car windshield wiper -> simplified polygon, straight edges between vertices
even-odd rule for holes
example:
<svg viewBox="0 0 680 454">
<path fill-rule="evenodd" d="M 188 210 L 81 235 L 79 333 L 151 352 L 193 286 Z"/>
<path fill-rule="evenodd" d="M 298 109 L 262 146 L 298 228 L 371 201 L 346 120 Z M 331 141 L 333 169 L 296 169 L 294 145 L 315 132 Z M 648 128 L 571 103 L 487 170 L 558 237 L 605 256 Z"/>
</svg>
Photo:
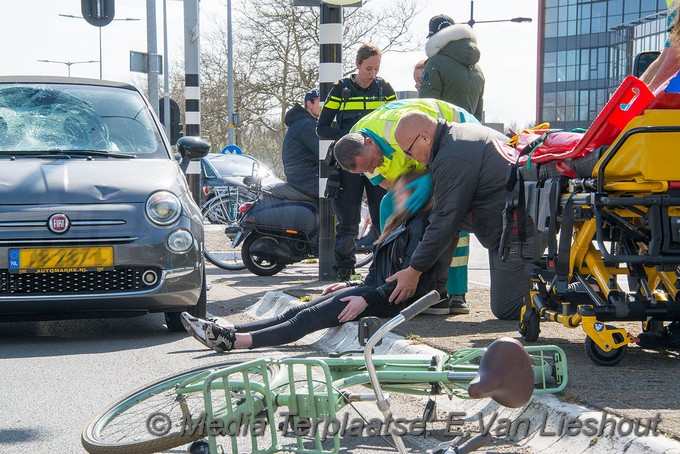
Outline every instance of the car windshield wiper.
<svg viewBox="0 0 680 454">
<path fill-rule="evenodd" d="M 96 156 L 117 158 L 126 159 L 136 159 L 138 156 L 128 154 L 105 151 L 97 150 L 73 150 L 55 149 L 51 149 L 41 153 L 44 154 L 48 154 L 49 156 L 58 155 L 69 156 L 67 157 L 76 156 Z"/>
</svg>

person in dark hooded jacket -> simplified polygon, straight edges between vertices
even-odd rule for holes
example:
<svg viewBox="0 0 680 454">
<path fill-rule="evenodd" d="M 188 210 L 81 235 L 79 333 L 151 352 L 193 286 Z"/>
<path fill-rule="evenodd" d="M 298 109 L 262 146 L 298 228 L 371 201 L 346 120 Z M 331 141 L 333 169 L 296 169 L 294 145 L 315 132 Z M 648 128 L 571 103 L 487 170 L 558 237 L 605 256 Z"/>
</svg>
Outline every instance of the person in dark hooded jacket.
<svg viewBox="0 0 680 454">
<path fill-rule="evenodd" d="M 316 88 L 309 91 L 304 98 L 304 107 L 297 103 L 284 115 L 284 122 L 288 128 L 283 141 L 282 150 L 282 158 L 286 182 L 273 185 L 267 188 L 275 197 L 291 200 L 307 200 L 314 201 L 318 200 L 319 152 L 319 138 L 316 133 L 317 121 L 320 112 L 319 95 L 319 90 Z"/>
<path fill-rule="evenodd" d="M 196 318 L 185 312 L 181 315 L 184 328 L 197 340 L 217 352 L 229 351 L 235 348 L 254 348 L 287 344 L 315 331 L 340 325 L 366 316 L 393 317 L 409 305 L 432 290 L 436 290 L 446 299 L 446 277 L 450 260 L 451 251 L 435 261 L 432 267 L 421 275 L 417 288 L 412 296 L 399 305 L 389 303 L 388 299 L 396 284 L 386 282 L 387 277 L 409 266 L 410 260 L 428 225 L 431 202 L 426 204 L 418 213 L 412 214 L 403 207 L 412 191 L 404 187 L 422 175 L 424 170 L 417 170 L 400 177 L 395 184 L 395 199 L 398 209 L 388 221 L 375 249 L 374 258 L 365 281 L 336 282 L 324 289 L 323 295 L 308 302 L 295 305 L 280 315 L 244 324 L 222 326 L 212 321 Z"/>
<path fill-rule="evenodd" d="M 428 58 L 423 71 L 419 93 L 419 98 L 433 98 L 442 100 L 458 106 L 473 114 L 481 122 L 483 118 L 483 98 L 485 79 L 479 64 L 480 52 L 476 42 L 476 35 L 471 27 L 465 24 L 455 24 L 450 17 L 443 15 L 432 17 L 429 23 L 429 33 L 425 48 L 426 54 Z"/>
</svg>

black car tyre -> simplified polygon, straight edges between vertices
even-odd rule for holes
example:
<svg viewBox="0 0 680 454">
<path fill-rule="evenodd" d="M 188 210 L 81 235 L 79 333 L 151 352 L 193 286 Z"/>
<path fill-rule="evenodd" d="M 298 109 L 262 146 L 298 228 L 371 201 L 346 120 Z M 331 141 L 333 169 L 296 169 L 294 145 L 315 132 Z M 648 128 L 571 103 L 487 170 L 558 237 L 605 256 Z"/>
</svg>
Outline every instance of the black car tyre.
<svg viewBox="0 0 680 454">
<path fill-rule="evenodd" d="M 196 317 L 204 319 L 207 317 L 207 289 L 205 272 L 205 268 L 203 271 L 203 282 L 199 299 L 196 305 L 187 308 L 187 312 Z M 173 332 L 183 332 L 185 330 L 181 321 L 181 312 L 166 312 L 165 317 L 166 325 L 169 330 Z"/>
</svg>

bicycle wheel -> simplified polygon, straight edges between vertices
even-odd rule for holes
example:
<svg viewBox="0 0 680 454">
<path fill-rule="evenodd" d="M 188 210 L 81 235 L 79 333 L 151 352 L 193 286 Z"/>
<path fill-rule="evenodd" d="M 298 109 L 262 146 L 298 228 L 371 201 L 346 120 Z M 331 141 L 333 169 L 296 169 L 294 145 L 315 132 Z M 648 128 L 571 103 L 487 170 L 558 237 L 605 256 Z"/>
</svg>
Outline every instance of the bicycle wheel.
<svg viewBox="0 0 680 454">
<path fill-rule="evenodd" d="M 235 233 L 238 229 L 236 217 L 238 206 L 236 201 L 229 197 L 225 197 L 217 196 L 207 201 L 202 208 L 204 231 L 204 255 L 207 260 L 214 265 L 222 269 L 235 271 L 245 269 L 241 256 L 240 248 L 235 249 L 231 247 L 232 239 L 229 235 Z"/>
<path fill-rule="evenodd" d="M 185 415 L 199 416 L 205 407 L 203 395 L 200 391 L 180 394 L 175 393 L 176 385 L 190 381 L 200 384 L 210 371 L 239 364 L 238 360 L 198 368 L 169 377 L 142 388 L 123 398 L 95 417 L 84 430 L 81 439 L 82 445 L 89 454 L 116 454 L 131 453 L 138 454 L 153 453 L 183 445 L 204 437 L 200 431 L 180 433 Z M 266 369 L 270 382 L 280 368 L 275 364 L 269 364 Z M 163 424 L 171 424 L 167 433 L 163 433 Z M 235 403 L 235 408 L 242 404 L 240 400 Z"/>
</svg>

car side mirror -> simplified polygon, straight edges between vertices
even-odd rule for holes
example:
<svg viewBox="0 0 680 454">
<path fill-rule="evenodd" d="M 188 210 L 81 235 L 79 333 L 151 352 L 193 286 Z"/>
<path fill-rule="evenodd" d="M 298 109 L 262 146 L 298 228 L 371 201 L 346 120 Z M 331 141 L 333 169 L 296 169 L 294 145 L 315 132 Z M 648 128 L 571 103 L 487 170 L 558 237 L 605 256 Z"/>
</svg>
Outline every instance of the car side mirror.
<svg viewBox="0 0 680 454">
<path fill-rule="evenodd" d="M 181 157 L 181 160 L 179 164 L 182 171 L 186 174 L 189 164 L 189 162 L 193 160 L 198 160 L 206 156 L 209 152 L 210 148 L 210 144 L 206 141 L 198 137 L 189 136 L 187 137 L 181 137 L 176 143 L 177 150 Z"/>
<path fill-rule="evenodd" d="M 634 59 L 633 64 L 633 70 L 632 75 L 639 78 L 647 69 L 660 55 L 660 51 L 645 51 L 637 54 Z"/>
<path fill-rule="evenodd" d="M 182 157 L 182 160 L 188 159 L 189 160 L 196 160 L 206 157 L 210 150 L 210 144 L 199 137 L 188 136 L 179 138 L 176 145 L 178 151 Z"/>
</svg>

